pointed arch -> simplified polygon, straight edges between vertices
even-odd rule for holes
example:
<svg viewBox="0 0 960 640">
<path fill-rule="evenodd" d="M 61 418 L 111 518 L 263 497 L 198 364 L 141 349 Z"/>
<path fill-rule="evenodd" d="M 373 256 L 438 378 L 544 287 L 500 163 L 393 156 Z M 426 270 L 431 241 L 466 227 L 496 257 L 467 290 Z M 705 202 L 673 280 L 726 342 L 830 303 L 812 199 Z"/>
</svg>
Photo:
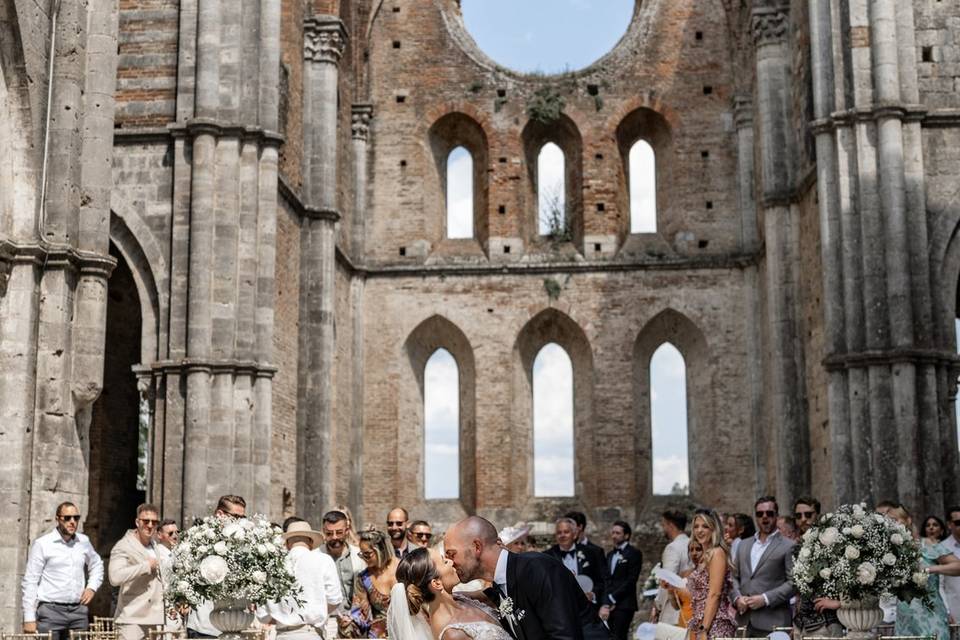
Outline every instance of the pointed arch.
<svg viewBox="0 0 960 640">
<path fill-rule="evenodd" d="M 425 186 L 429 193 L 436 189 L 437 198 L 427 200 L 427 205 L 431 207 L 431 214 L 439 206 L 437 218 L 442 219 L 442 239 L 470 238 L 485 245 L 488 235 L 487 196 L 488 186 L 488 139 L 483 127 L 476 119 L 463 112 L 450 112 L 438 118 L 430 127 L 428 133 L 428 143 L 433 155 L 436 171 L 431 173 Z M 472 222 L 468 234 L 454 233 L 449 221 L 450 212 L 448 195 L 451 187 L 450 159 L 459 148 L 467 152 L 470 162 Z"/>
<path fill-rule="evenodd" d="M 583 225 L 583 141 L 576 123 L 566 114 L 561 114 L 557 120 L 549 124 L 545 124 L 536 120 L 530 120 L 523 129 L 521 136 L 528 173 L 528 213 L 526 219 L 528 229 L 526 234 L 531 242 L 537 243 L 540 239 L 539 227 L 540 179 L 540 160 L 543 149 L 551 143 L 557 146 L 563 153 L 563 216 L 570 241 L 582 251 Z"/>
<path fill-rule="evenodd" d="M 474 511 L 476 499 L 475 462 L 476 431 L 475 426 L 475 363 L 472 345 L 460 328 L 443 316 L 433 315 L 420 322 L 409 334 L 403 346 L 406 363 L 400 398 L 400 422 L 398 426 L 398 446 L 404 449 L 403 464 L 399 465 L 399 493 L 396 499 L 406 505 L 422 505 L 426 502 L 424 485 L 425 443 L 425 427 L 424 394 L 426 390 L 426 367 L 432 356 L 440 350 L 448 352 L 455 361 L 459 376 L 458 411 L 459 498 L 444 500 L 431 500 L 431 513 L 442 514 L 444 519 L 455 520 Z"/>
<path fill-rule="evenodd" d="M 671 128 L 666 118 L 659 112 L 647 107 L 638 107 L 626 115 L 617 125 L 616 138 L 621 160 L 618 181 L 622 210 L 631 212 L 623 227 L 624 234 L 657 233 L 664 227 L 665 217 L 659 203 L 672 203 L 670 176 L 672 172 L 674 157 Z M 653 211 L 645 213 L 653 217 L 645 224 L 635 225 L 637 215 L 644 215 L 636 206 L 639 201 L 652 198 Z M 645 151 L 643 161 L 636 157 L 638 151 Z"/>
<path fill-rule="evenodd" d="M 695 323 L 682 313 L 673 309 L 665 309 L 649 320 L 640 332 L 634 344 L 633 357 L 633 388 L 636 448 L 635 478 L 639 504 L 646 502 L 653 493 L 653 478 L 651 400 L 651 360 L 660 347 L 668 343 L 677 349 L 684 359 L 686 387 L 687 447 L 690 495 L 701 501 L 718 498 L 720 489 L 708 486 L 705 470 L 722 468 L 722 449 L 711 438 L 709 423 L 713 414 L 712 377 L 709 349 L 705 335 Z"/>
<path fill-rule="evenodd" d="M 561 347 L 569 357 L 572 367 L 573 397 L 573 477 L 574 496 L 580 504 L 592 504 L 597 496 L 595 474 L 580 471 L 593 468 L 595 460 L 595 426 L 593 422 L 593 358 L 590 343 L 583 329 L 568 315 L 554 308 L 547 308 L 534 315 L 519 332 L 514 347 L 515 366 L 512 403 L 511 407 L 514 429 L 511 435 L 511 448 L 520 454 L 514 457 L 511 480 L 514 502 L 534 499 L 535 492 L 533 456 L 534 446 L 533 418 L 534 366 L 537 356 L 546 345 L 555 344 Z"/>
</svg>

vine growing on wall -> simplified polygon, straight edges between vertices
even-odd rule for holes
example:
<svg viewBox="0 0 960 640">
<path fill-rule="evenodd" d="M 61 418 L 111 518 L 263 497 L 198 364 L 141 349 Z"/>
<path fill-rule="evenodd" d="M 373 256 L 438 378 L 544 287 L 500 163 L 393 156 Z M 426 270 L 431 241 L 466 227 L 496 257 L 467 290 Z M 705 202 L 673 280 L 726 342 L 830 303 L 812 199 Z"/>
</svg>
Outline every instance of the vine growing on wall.
<svg viewBox="0 0 960 640">
<path fill-rule="evenodd" d="M 527 115 L 533 120 L 545 125 L 548 125 L 558 120 L 565 106 L 565 102 L 561 95 L 552 87 L 543 87 L 537 91 L 529 101 L 527 108 Z"/>
</svg>

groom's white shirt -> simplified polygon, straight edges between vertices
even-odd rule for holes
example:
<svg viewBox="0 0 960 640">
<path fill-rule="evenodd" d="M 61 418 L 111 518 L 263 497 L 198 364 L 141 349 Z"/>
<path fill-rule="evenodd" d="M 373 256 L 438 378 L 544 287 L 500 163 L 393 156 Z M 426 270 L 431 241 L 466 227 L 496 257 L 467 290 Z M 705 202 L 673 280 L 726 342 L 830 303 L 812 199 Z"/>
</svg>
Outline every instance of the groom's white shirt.
<svg viewBox="0 0 960 640">
<path fill-rule="evenodd" d="M 507 590 L 507 562 L 509 553 L 506 549 L 502 549 L 498 558 L 494 574 L 494 583 L 498 586 L 505 597 L 509 597 Z"/>
</svg>

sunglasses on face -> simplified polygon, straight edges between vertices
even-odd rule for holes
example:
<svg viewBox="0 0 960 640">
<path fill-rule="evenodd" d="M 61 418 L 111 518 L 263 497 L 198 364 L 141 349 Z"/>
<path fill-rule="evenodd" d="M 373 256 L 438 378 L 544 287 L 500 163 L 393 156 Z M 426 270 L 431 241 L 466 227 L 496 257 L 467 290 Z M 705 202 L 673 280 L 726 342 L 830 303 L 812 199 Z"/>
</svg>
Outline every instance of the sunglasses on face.
<svg viewBox="0 0 960 640">
<path fill-rule="evenodd" d="M 139 519 L 140 522 L 145 525 L 150 525 L 154 526 L 158 525 L 160 521 L 156 519 Z"/>
<path fill-rule="evenodd" d="M 388 519 L 387 524 L 389 526 L 403 526 L 405 522 L 401 521 L 389 521 Z"/>
<path fill-rule="evenodd" d="M 757 518 L 762 518 L 766 517 L 771 518 L 776 517 L 777 515 L 776 511 L 771 510 L 761 511 L 759 510 L 754 513 Z"/>
<path fill-rule="evenodd" d="M 431 539 L 433 534 L 432 533 L 424 532 L 415 532 L 413 535 L 418 538 L 426 540 L 430 540 Z"/>
<path fill-rule="evenodd" d="M 81 518 L 81 514 L 77 514 L 75 515 L 65 515 L 59 516 L 60 519 L 64 521 L 74 521 L 79 522 Z"/>
<path fill-rule="evenodd" d="M 368 551 L 364 552 L 360 552 L 360 554 L 359 554 L 362 558 L 366 560 L 371 559 L 376 557 L 376 553 L 373 551 Z"/>
<path fill-rule="evenodd" d="M 813 519 L 815 516 L 815 512 L 795 512 L 794 515 L 795 519 L 801 520 L 802 519 Z"/>
</svg>

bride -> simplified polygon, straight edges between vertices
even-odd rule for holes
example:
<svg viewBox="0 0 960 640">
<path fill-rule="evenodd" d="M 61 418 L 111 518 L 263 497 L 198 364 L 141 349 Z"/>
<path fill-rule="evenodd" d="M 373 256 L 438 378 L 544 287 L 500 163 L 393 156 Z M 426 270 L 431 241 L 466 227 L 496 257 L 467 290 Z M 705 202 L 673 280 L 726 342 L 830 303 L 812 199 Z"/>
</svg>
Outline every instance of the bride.
<svg viewBox="0 0 960 640">
<path fill-rule="evenodd" d="M 394 640 L 513 640 L 499 623 L 497 613 L 487 605 L 459 594 L 453 596 L 450 591 L 459 581 L 451 562 L 435 549 L 419 548 L 410 553 L 401 560 L 396 570 L 396 583 L 391 592 L 391 603 L 387 615 L 388 637 Z"/>
</svg>

